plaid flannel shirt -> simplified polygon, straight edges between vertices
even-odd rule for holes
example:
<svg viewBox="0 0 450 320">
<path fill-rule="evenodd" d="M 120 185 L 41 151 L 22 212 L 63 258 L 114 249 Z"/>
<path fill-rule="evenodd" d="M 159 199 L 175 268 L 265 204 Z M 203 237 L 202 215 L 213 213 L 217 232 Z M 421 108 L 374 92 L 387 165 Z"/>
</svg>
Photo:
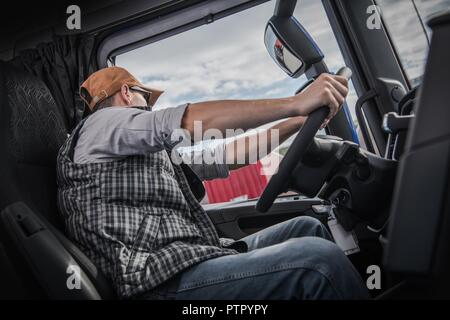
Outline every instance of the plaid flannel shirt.
<svg viewBox="0 0 450 320">
<path fill-rule="evenodd" d="M 120 298 L 130 298 L 149 291 L 188 267 L 205 260 L 220 256 L 239 253 L 242 247 L 228 248 L 234 244 L 243 245 L 231 239 L 219 238 L 214 226 L 193 193 L 182 167 L 171 162 L 167 150 L 136 156 L 131 156 L 117 161 L 79 164 L 73 161 L 73 154 L 79 131 L 85 120 L 82 120 L 76 127 L 59 152 L 57 162 L 58 196 L 58 207 L 65 221 L 67 233 L 86 255 L 111 279 Z M 189 179 L 195 179 L 195 174 L 190 172 Z"/>
</svg>

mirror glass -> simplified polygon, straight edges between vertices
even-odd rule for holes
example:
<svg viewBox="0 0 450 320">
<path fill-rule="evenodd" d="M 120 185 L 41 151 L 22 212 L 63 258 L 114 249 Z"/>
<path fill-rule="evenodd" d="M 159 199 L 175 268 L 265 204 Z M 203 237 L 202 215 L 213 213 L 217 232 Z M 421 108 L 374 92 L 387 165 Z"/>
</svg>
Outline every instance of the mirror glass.
<svg viewBox="0 0 450 320">
<path fill-rule="evenodd" d="M 273 59 L 289 76 L 293 76 L 300 70 L 303 65 L 303 62 L 293 54 L 277 36 L 274 31 L 271 25 L 268 25 L 266 29 L 265 36 L 265 45 L 270 55 Z"/>
</svg>

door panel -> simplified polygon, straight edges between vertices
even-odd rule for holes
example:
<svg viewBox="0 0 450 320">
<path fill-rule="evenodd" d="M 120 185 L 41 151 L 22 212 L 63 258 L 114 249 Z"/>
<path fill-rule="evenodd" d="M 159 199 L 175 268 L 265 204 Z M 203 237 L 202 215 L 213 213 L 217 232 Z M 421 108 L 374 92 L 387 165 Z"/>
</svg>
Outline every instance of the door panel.
<svg viewBox="0 0 450 320">
<path fill-rule="evenodd" d="M 248 235 L 275 224 L 300 216 L 312 216 L 326 224 L 327 214 L 322 214 L 313 210 L 312 206 L 323 204 L 323 200 L 316 198 L 313 199 L 298 195 L 293 196 L 279 197 L 274 203 L 269 212 L 265 213 L 260 213 L 256 211 L 255 207 L 257 200 L 248 200 L 240 202 L 235 202 L 211 205 L 206 205 L 205 209 L 218 231 L 220 236 L 235 239 L 239 239 Z"/>
</svg>

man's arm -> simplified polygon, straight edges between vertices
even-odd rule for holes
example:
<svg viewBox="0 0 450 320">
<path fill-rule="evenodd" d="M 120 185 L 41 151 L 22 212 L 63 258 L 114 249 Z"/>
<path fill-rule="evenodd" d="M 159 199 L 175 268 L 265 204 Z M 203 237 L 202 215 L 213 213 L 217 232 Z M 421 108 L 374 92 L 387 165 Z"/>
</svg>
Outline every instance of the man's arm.
<svg viewBox="0 0 450 320">
<path fill-rule="evenodd" d="M 263 124 L 290 117 L 301 115 L 306 115 L 320 106 L 326 105 L 330 106 L 330 117 L 335 114 L 342 103 L 347 92 L 347 80 L 343 77 L 328 75 L 322 75 L 302 93 L 290 98 L 242 101 L 222 101 L 195 103 L 188 106 L 184 105 L 178 107 L 149 112 L 133 108 L 113 107 L 97 111 L 87 120 L 82 129 L 75 150 L 75 162 L 80 163 L 104 161 L 109 161 L 128 156 L 160 151 L 168 146 L 175 147 L 181 140 L 173 139 L 171 135 L 176 129 L 181 127 L 188 130 L 192 138 L 194 134 L 194 121 L 202 121 L 202 130 L 218 129 L 223 132 L 227 129 L 244 129 L 255 128 Z"/>
<path fill-rule="evenodd" d="M 184 163 L 188 164 L 201 180 L 209 180 L 228 177 L 230 170 L 235 170 L 254 162 L 269 154 L 274 149 L 299 130 L 303 124 L 306 118 L 302 117 L 296 117 L 288 119 L 277 124 L 268 129 L 259 131 L 253 134 L 236 136 L 236 139 L 228 143 L 221 143 L 210 146 L 194 148 L 189 148 L 186 150 L 179 150 L 179 153 Z M 274 144 L 272 144 L 272 137 L 274 137 Z"/>
<path fill-rule="evenodd" d="M 229 143 L 225 145 L 226 155 L 226 162 L 229 170 L 235 170 L 255 162 L 269 154 L 291 136 L 299 131 L 307 118 L 302 116 L 288 119 L 277 124 L 265 130 L 249 135 L 241 136 Z M 276 144 L 272 144 L 273 141 Z"/>
<path fill-rule="evenodd" d="M 248 100 L 229 100 L 205 102 L 190 104 L 186 110 L 182 119 L 181 127 L 189 132 L 192 138 L 194 135 L 194 121 L 201 121 L 202 125 L 202 133 L 209 129 L 218 129 L 224 133 L 226 129 L 235 129 L 237 128 L 245 130 L 258 127 L 264 124 L 287 118 L 301 116 L 306 116 L 316 109 L 322 106 L 329 106 L 330 112 L 324 124 L 325 124 L 336 114 L 343 103 L 348 92 L 348 82 L 346 78 L 334 75 L 324 74 L 316 79 L 309 87 L 302 92 L 292 97 L 276 99 Z"/>
</svg>

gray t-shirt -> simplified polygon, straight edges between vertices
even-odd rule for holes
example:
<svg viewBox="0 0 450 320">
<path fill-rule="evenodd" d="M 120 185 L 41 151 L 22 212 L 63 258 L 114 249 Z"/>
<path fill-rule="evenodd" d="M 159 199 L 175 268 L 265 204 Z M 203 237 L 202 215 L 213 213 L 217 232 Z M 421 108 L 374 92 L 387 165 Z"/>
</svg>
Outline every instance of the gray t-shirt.
<svg viewBox="0 0 450 320">
<path fill-rule="evenodd" d="M 188 104 L 178 106 L 178 107 L 152 111 L 126 107 L 109 107 L 97 111 L 88 118 L 81 129 L 74 152 L 74 163 L 106 162 L 113 161 L 134 155 L 142 155 L 163 150 L 168 145 L 174 147 L 182 141 L 174 138 L 172 134 L 176 129 L 180 129 L 183 115 Z M 215 144 L 209 152 L 207 164 L 203 159 L 206 150 L 195 148 L 180 148 L 179 155 L 185 161 L 202 180 L 228 177 L 229 173 L 225 158 L 225 143 Z"/>
</svg>

